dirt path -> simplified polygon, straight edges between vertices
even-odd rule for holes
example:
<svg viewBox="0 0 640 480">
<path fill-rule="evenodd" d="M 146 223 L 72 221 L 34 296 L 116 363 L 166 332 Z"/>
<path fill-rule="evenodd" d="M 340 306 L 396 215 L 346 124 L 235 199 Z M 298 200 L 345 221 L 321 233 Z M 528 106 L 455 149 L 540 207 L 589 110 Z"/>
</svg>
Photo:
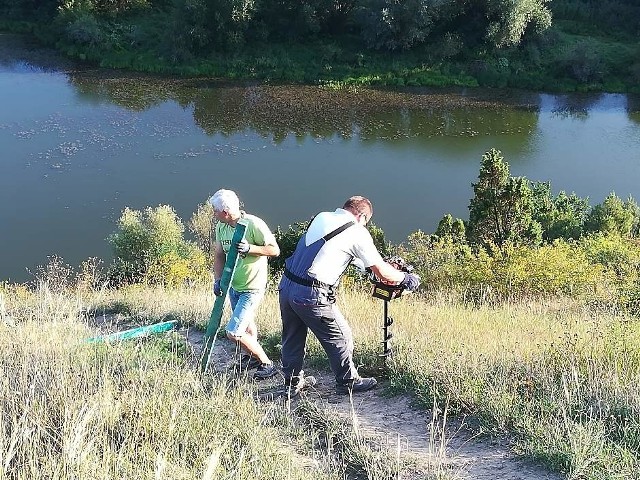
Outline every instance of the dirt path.
<svg viewBox="0 0 640 480">
<path fill-rule="evenodd" d="M 340 395 L 335 392 L 333 376 L 328 372 L 308 371 L 319 381 L 315 387 L 305 392 L 305 398 L 320 408 L 353 423 L 364 436 L 376 438 L 382 444 L 387 444 L 392 451 L 397 452 L 412 465 L 411 472 L 404 472 L 404 479 L 425 478 L 429 473 L 446 472 L 451 477 L 463 480 L 559 480 L 563 477 L 531 463 L 515 457 L 503 442 L 473 435 L 461 420 L 447 419 L 443 431 L 442 418 L 432 418 L 431 412 L 412 407 L 409 395 L 388 397 L 382 395 L 382 388 L 352 396 L 352 403 L 349 395 Z M 216 340 L 212 352 L 212 371 L 229 371 L 236 357 L 235 345 L 225 340 Z M 181 332 L 197 354 L 202 348 L 202 332 L 192 330 Z M 278 376 L 272 380 L 259 382 L 258 390 L 267 391 L 282 383 L 282 379 Z"/>
<path fill-rule="evenodd" d="M 410 465 L 410 471 L 403 471 L 401 479 L 408 480 L 430 478 L 435 473 L 445 473 L 446 477 L 464 480 L 562 480 L 563 476 L 550 472 L 542 467 L 518 458 L 511 453 L 506 442 L 474 435 L 462 420 L 447 418 L 443 429 L 443 417 L 433 418 L 432 412 L 414 408 L 408 395 L 388 397 L 383 395 L 383 387 L 351 397 L 335 393 L 334 380 L 329 371 L 322 372 L 314 370 L 305 373 L 315 375 L 318 384 L 304 393 L 304 398 L 320 409 L 353 425 L 363 436 L 375 439 L 376 443 L 387 446 Z M 210 370 L 215 373 L 233 372 L 232 366 L 238 357 L 235 346 L 225 339 L 218 339 L 214 344 L 211 355 Z M 203 342 L 203 332 L 195 329 L 184 329 L 179 331 L 193 350 L 194 365 L 198 365 Z M 132 326 L 127 324 L 127 318 L 111 315 L 96 318 L 96 323 L 102 332 L 120 330 Z M 283 382 L 280 375 L 258 383 L 258 392 L 273 392 Z"/>
</svg>

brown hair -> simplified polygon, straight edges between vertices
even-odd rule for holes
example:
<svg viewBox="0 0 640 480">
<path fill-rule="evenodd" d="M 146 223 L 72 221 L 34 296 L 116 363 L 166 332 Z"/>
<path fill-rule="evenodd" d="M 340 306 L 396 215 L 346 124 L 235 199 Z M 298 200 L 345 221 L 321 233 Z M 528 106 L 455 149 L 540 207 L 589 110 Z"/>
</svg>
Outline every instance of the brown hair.
<svg viewBox="0 0 640 480">
<path fill-rule="evenodd" d="M 370 219 L 373 214 L 373 210 L 372 203 L 366 198 L 362 196 L 351 196 L 345 203 L 342 208 L 349 211 L 354 214 L 364 214 Z"/>
</svg>

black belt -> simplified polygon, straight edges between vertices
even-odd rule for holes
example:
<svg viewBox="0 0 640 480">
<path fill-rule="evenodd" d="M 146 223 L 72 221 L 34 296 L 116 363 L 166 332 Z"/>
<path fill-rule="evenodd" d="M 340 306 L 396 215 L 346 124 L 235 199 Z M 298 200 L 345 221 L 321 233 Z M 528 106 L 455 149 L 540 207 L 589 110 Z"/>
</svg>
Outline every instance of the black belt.
<svg viewBox="0 0 640 480">
<path fill-rule="evenodd" d="M 334 286 L 317 280 L 307 279 L 302 278 L 285 269 L 284 274 L 287 278 L 295 283 L 306 286 L 311 287 L 316 287 L 330 289 Z"/>
</svg>

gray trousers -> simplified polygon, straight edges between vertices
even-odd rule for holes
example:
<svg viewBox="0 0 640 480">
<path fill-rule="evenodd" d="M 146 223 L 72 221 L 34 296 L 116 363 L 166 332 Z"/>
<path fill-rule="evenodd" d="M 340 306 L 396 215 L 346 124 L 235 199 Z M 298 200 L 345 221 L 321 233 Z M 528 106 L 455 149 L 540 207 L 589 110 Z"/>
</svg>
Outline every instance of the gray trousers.
<svg viewBox="0 0 640 480">
<path fill-rule="evenodd" d="M 284 278 L 280 285 L 279 299 L 282 322 L 282 361 L 283 371 L 286 380 L 299 375 L 303 367 L 307 335 L 309 330 L 317 337 L 328 357 L 333 372 L 338 383 L 346 383 L 358 377 L 357 370 L 353 362 L 353 353 L 354 347 L 352 331 L 346 320 L 336 305 L 332 294 L 323 288 L 303 286 Z"/>
</svg>

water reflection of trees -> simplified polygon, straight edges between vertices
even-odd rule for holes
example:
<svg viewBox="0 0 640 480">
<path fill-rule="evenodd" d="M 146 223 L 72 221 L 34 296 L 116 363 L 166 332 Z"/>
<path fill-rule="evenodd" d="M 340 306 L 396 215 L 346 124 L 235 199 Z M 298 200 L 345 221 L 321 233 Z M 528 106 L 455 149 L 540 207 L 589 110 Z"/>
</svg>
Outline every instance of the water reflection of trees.
<svg viewBox="0 0 640 480">
<path fill-rule="evenodd" d="M 629 95 L 627 98 L 627 111 L 629 119 L 634 122 L 640 124 L 640 95 Z"/>
<path fill-rule="evenodd" d="M 192 106 L 194 121 L 209 135 L 223 134 L 227 136 L 248 130 L 252 130 L 277 142 L 283 141 L 287 136 L 328 138 L 335 136 L 350 138 L 357 133 L 362 140 L 394 142 L 410 139 L 414 142 L 429 142 L 433 137 L 452 138 L 468 138 L 491 135 L 508 135 L 525 145 L 538 120 L 537 107 L 529 101 L 505 104 L 475 95 L 435 92 L 403 92 L 364 89 L 356 90 L 335 90 L 310 86 L 246 86 L 228 85 L 198 80 L 170 80 L 147 77 L 129 77 L 83 74 L 69 77 L 81 97 L 91 101 L 108 101 L 133 111 L 141 111 L 171 99 L 184 107 Z"/>
<path fill-rule="evenodd" d="M 84 72 L 69 76 L 70 83 L 74 86 L 79 97 L 85 101 L 99 103 L 108 102 L 133 111 L 143 111 L 173 98 L 171 87 L 171 81 L 162 82 L 149 77 L 124 77 L 120 74 L 97 71 L 98 72 Z"/>
<path fill-rule="evenodd" d="M 592 94 L 583 94 L 559 95 L 554 98 L 554 105 L 552 109 L 553 113 L 562 117 L 571 117 L 576 119 L 585 120 L 588 118 L 590 109 L 599 102 L 601 101 L 603 93 L 594 93 Z"/>
</svg>

